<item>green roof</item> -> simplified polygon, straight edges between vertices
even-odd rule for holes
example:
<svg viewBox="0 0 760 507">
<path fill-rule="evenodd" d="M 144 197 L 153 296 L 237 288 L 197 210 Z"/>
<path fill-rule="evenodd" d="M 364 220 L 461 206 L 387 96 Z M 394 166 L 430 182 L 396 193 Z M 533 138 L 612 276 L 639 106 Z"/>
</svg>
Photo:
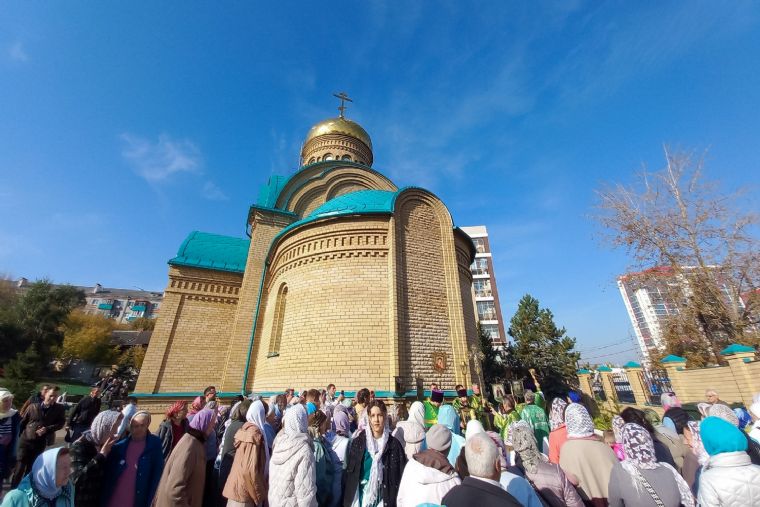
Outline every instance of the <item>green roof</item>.
<svg viewBox="0 0 760 507">
<path fill-rule="evenodd" d="M 597 367 L 597 371 L 602 372 L 610 372 L 613 370 L 608 366 L 602 366 L 598 368 Z"/>
<path fill-rule="evenodd" d="M 146 309 L 146 305 L 134 305 L 136 306 L 132 306 L 131 310 L 135 312 L 139 312 L 147 310 Z"/>
<path fill-rule="evenodd" d="M 738 344 L 732 344 L 727 347 L 720 352 L 721 355 L 730 355 L 740 353 L 755 353 L 755 348 Z"/>
<path fill-rule="evenodd" d="M 266 207 L 273 208 L 282 189 L 290 178 L 285 176 L 277 175 L 271 175 L 266 184 L 260 187 L 257 203 L 258 205 Z"/>
<path fill-rule="evenodd" d="M 580 374 L 590 374 L 591 372 L 587 369 L 580 369 L 575 373 Z"/>
<path fill-rule="evenodd" d="M 671 354 L 662 359 L 660 362 L 664 364 L 671 363 L 685 363 L 686 359 L 682 357 L 674 355 Z"/>
<path fill-rule="evenodd" d="M 251 240 L 194 231 L 188 236 L 179 248 L 177 256 L 170 260 L 168 264 L 241 273 L 244 272 Z"/>
<path fill-rule="evenodd" d="M 387 213 L 389 214 L 393 212 L 393 201 L 397 193 L 392 191 L 374 190 L 362 190 L 342 195 L 332 199 L 316 209 L 306 219 L 315 219 L 330 216 L 351 214 L 374 213 Z"/>
<path fill-rule="evenodd" d="M 98 309 L 106 310 L 110 310 L 114 307 L 113 306 L 112 304 L 102 303 L 98 305 Z"/>
<path fill-rule="evenodd" d="M 640 363 L 634 361 L 630 361 L 624 365 L 623 364 L 623 368 L 640 368 L 642 367 Z"/>
</svg>

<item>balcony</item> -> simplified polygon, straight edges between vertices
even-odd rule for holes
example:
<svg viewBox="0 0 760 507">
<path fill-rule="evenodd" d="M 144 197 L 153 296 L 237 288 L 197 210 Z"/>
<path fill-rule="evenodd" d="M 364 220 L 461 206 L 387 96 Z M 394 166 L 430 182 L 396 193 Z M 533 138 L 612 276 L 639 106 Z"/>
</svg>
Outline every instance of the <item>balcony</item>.
<svg viewBox="0 0 760 507">
<path fill-rule="evenodd" d="M 480 312 L 479 313 L 479 320 L 497 320 L 497 314 L 495 310 L 490 311 Z"/>
<path fill-rule="evenodd" d="M 475 296 L 478 297 L 493 297 L 492 291 L 489 289 L 485 290 L 483 290 L 475 291 Z"/>
<path fill-rule="evenodd" d="M 102 303 L 98 305 L 98 309 L 101 310 L 112 310 L 113 308 L 113 304 Z"/>
</svg>

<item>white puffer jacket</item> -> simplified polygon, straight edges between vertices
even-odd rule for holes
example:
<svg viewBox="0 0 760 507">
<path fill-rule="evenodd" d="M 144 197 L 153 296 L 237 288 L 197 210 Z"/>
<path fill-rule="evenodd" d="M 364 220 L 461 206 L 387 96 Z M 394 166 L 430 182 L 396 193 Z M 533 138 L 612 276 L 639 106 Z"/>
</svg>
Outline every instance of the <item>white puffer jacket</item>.
<svg viewBox="0 0 760 507">
<path fill-rule="evenodd" d="M 415 507 L 423 503 L 440 504 L 443 497 L 454 487 L 462 483 L 456 472 L 448 474 L 434 468 L 426 466 L 413 459 L 407 463 L 404 470 L 397 497 L 397 507 Z"/>
<path fill-rule="evenodd" d="M 711 457 L 699 480 L 698 505 L 705 507 L 721 506 L 740 507 L 755 507 L 760 505 L 760 466 L 752 465 L 749 455 L 743 451 L 737 451 L 718 454 Z"/>
<path fill-rule="evenodd" d="M 284 432 L 280 432 L 274 441 L 269 468 L 269 482 L 268 501 L 270 507 L 317 507 L 316 492 L 317 494 L 315 460 L 312 439 L 306 434 L 289 435 Z"/>
</svg>

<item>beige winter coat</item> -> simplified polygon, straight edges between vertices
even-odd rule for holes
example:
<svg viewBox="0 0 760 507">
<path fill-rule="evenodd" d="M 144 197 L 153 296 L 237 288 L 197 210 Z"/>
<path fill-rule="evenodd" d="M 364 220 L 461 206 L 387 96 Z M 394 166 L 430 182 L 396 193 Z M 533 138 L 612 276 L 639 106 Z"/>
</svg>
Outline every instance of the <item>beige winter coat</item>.
<svg viewBox="0 0 760 507">
<path fill-rule="evenodd" d="M 267 497 L 267 484 L 264 476 L 266 456 L 264 436 L 259 428 L 251 423 L 246 423 L 234 436 L 235 457 L 226 483 L 223 492 L 225 498 L 242 503 L 250 503 L 261 505 Z"/>
<path fill-rule="evenodd" d="M 203 502 L 203 493 L 205 484 L 206 462 L 205 444 L 187 432 L 175 446 L 165 465 L 152 505 L 156 507 L 201 507 Z"/>
</svg>

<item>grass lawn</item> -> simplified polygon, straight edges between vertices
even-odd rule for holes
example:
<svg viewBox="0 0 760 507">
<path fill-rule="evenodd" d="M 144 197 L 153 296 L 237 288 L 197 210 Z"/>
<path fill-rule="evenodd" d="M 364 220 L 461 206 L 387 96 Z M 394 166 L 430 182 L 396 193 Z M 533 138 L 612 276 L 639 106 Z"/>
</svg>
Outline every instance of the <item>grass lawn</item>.
<svg viewBox="0 0 760 507">
<path fill-rule="evenodd" d="M 41 379 L 38 383 L 38 388 L 44 384 L 54 384 L 60 387 L 60 394 L 66 392 L 69 396 L 76 395 L 85 395 L 89 394 L 91 387 L 89 384 L 81 383 L 72 383 L 62 379 Z"/>
</svg>

